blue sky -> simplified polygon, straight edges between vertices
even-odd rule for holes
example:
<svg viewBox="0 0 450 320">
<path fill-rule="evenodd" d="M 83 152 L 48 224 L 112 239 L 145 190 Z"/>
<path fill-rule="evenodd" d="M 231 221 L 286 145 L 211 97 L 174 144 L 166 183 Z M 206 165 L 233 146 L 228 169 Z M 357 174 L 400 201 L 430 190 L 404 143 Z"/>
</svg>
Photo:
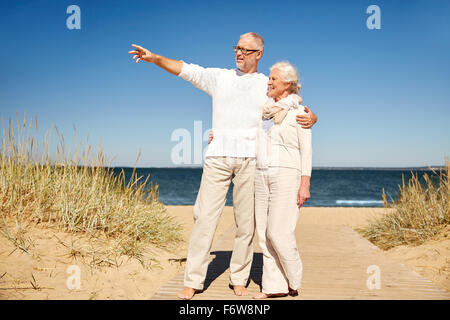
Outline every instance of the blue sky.
<svg viewBox="0 0 450 320">
<path fill-rule="evenodd" d="M 280 60 L 288 60 L 298 68 L 303 87 L 301 93 L 305 103 L 318 115 L 319 121 L 313 129 L 313 166 L 346 166 L 389 167 L 441 165 L 450 153 L 450 42 L 450 1 L 299 1 L 98 1 L 42 1 L 2 0 L 0 4 L 0 116 L 7 119 L 26 112 L 29 117 L 37 116 L 41 135 L 54 124 L 63 133 L 68 147 L 73 147 L 73 125 L 77 130 L 78 140 L 88 137 L 94 146 L 101 142 L 104 153 L 115 158 L 114 166 L 133 166 L 140 149 L 142 154 L 138 166 L 176 166 L 171 159 L 171 151 L 179 142 L 170 140 L 175 129 L 184 128 L 194 137 L 194 121 L 201 121 L 203 132 L 211 127 L 211 100 L 209 96 L 183 80 L 147 63 L 134 64 L 128 54 L 133 42 L 159 54 L 208 67 L 234 68 L 234 54 L 232 49 L 243 32 L 256 31 L 264 37 L 267 46 L 258 71 L 268 74 L 271 65 Z M 67 7 L 74 4 L 81 8 L 81 30 L 70 30 L 66 27 Z M 373 3 L 381 8 L 381 30 L 368 30 L 366 8 Z"/>
</svg>

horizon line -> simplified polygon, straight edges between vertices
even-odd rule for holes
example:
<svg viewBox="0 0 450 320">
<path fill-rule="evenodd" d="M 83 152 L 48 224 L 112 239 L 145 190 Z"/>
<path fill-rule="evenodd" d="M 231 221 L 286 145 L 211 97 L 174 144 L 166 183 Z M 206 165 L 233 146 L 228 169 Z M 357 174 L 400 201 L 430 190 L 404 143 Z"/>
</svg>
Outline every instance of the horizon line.
<svg viewBox="0 0 450 320">
<path fill-rule="evenodd" d="M 337 167 L 331 166 L 313 166 L 312 169 L 320 170 L 323 169 L 327 170 L 328 169 L 338 170 L 341 169 L 343 170 L 348 169 L 370 169 L 399 170 L 401 169 L 406 170 L 410 169 L 423 170 L 436 170 L 443 169 L 447 166 L 443 165 L 437 165 L 435 166 L 422 166 L 400 167 L 392 167 L 394 166 L 386 167 L 381 167 L 359 166 L 335 166 Z M 137 167 L 129 166 L 111 166 L 111 168 L 129 168 L 134 169 L 132 168 L 143 169 L 201 169 L 204 167 L 202 166 L 146 166 L 142 167 L 136 166 Z"/>
</svg>

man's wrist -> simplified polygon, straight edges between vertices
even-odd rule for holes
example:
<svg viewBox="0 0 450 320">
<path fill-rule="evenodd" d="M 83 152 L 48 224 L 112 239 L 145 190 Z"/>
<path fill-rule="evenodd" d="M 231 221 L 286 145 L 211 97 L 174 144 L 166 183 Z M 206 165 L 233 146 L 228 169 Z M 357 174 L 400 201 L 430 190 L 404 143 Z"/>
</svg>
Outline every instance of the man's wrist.
<svg viewBox="0 0 450 320">
<path fill-rule="evenodd" d="M 153 63 L 159 65 L 161 64 L 162 56 L 158 55 L 159 54 L 152 53 L 152 61 L 148 61 L 151 63 Z"/>
</svg>

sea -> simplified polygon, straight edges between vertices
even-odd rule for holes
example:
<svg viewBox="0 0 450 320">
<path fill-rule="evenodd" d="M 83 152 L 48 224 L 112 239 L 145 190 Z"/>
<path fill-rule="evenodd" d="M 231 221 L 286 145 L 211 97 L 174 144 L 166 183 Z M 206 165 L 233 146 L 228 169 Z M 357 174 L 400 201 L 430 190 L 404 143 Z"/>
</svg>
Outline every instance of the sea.
<svg viewBox="0 0 450 320">
<path fill-rule="evenodd" d="M 310 194 L 311 198 L 305 203 L 304 207 L 383 207 L 382 194 L 383 188 L 389 202 L 396 201 L 399 190 L 403 180 L 406 184 L 414 173 L 421 177 L 426 173 L 433 177 L 432 171 L 424 168 L 313 168 L 311 176 Z M 136 168 L 136 174 L 144 180 L 150 175 L 148 183 L 159 184 L 159 200 L 166 205 L 194 205 L 200 185 L 202 173 L 202 168 Z M 122 167 L 114 167 L 114 173 L 118 174 L 123 170 L 125 174 L 125 179 L 128 183 L 134 168 Z M 233 206 L 232 193 L 233 187 L 232 182 L 227 195 L 226 206 Z"/>
</svg>

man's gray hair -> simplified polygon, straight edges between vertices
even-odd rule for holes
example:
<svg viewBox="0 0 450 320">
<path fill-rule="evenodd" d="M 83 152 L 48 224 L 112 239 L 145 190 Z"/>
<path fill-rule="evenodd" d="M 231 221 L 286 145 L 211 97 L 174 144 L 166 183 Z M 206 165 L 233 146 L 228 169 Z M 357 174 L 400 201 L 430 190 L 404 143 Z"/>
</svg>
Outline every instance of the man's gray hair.
<svg viewBox="0 0 450 320">
<path fill-rule="evenodd" d="M 280 75 L 283 81 L 283 82 L 287 82 L 291 83 L 290 93 L 297 93 L 301 89 L 301 85 L 299 84 L 298 73 L 296 69 L 287 61 L 280 61 L 271 66 L 270 71 L 274 69 L 278 69 L 280 71 Z"/>
<path fill-rule="evenodd" d="M 264 39 L 258 34 L 254 32 L 247 32 L 249 33 L 242 34 L 240 37 L 240 39 L 247 37 L 252 37 L 256 45 L 258 50 L 264 50 Z"/>
</svg>

